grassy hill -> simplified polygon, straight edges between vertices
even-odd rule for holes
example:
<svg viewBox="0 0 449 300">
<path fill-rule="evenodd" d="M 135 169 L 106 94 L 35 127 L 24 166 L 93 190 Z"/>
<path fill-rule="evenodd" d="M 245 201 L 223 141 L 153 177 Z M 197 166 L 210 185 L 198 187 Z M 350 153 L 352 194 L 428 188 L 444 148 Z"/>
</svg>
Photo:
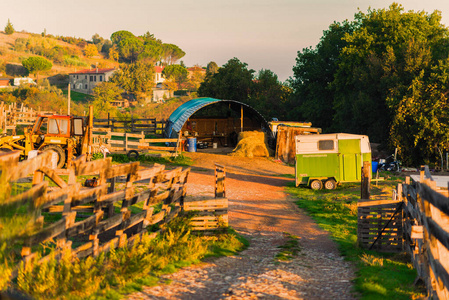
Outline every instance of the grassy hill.
<svg viewBox="0 0 449 300">
<path fill-rule="evenodd" d="M 48 78 L 54 84 L 63 85 L 69 82 L 66 75 L 71 72 L 96 66 L 104 68 L 117 67 L 118 63 L 108 59 L 101 53 L 97 56 L 87 58 L 84 54 L 84 49 L 87 43 L 81 39 L 69 38 L 74 41 L 69 43 L 52 36 L 46 36 L 44 37 L 40 34 L 36 34 L 24 32 L 16 32 L 11 35 L 7 35 L 2 31 L 0 31 L 0 77 L 12 77 L 27 76 L 27 71 L 22 66 L 21 61 L 31 56 L 43 56 L 53 63 L 52 69 L 46 73 L 40 74 L 40 78 Z M 34 78 L 33 74 L 29 74 L 30 77 Z"/>
</svg>

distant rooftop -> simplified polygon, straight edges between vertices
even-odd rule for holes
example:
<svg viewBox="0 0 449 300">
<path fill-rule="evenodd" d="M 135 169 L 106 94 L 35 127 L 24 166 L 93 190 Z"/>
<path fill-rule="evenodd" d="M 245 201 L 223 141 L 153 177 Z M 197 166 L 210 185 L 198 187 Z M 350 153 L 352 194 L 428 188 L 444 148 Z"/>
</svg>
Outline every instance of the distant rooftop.
<svg viewBox="0 0 449 300">
<path fill-rule="evenodd" d="M 116 69 L 114 68 L 105 68 L 101 69 L 99 68 L 97 69 L 86 69 L 75 72 L 74 72 L 68 74 L 97 74 L 101 73 L 102 74 L 113 71 Z"/>
</svg>

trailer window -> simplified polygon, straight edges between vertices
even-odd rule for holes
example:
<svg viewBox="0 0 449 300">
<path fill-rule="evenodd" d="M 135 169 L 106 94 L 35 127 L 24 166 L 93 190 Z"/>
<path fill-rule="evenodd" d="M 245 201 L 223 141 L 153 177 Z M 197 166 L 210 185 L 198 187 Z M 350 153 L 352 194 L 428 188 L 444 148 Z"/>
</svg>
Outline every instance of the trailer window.
<svg viewBox="0 0 449 300">
<path fill-rule="evenodd" d="M 334 141 L 332 140 L 322 140 L 318 141 L 318 150 L 334 150 Z"/>
</svg>

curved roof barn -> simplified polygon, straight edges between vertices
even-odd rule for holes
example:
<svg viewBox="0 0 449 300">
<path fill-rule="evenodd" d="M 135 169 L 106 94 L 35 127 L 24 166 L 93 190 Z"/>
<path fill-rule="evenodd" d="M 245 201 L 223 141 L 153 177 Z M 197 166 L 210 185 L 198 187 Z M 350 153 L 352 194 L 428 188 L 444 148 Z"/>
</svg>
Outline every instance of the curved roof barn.
<svg viewBox="0 0 449 300">
<path fill-rule="evenodd" d="M 272 137 L 272 133 L 268 123 L 260 113 L 247 104 L 233 100 L 223 100 L 212 98 L 196 98 L 185 103 L 176 109 L 170 116 L 166 124 L 165 133 L 168 138 L 173 138 L 177 137 L 179 132 L 185 123 L 191 116 L 204 107 L 212 105 L 229 105 L 229 108 L 240 114 L 240 113 L 243 108 L 243 115 L 257 120 L 261 125 L 260 129 L 267 133 Z"/>
</svg>

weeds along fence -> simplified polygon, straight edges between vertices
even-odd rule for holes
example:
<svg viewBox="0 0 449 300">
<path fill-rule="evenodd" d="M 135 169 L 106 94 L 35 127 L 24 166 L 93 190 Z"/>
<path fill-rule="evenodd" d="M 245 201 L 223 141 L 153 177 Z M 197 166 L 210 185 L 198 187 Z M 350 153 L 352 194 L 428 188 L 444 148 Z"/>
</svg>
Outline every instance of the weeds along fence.
<svg viewBox="0 0 449 300">
<path fill-rule="evenodd" d="M 35 220 L 26 226 L 34 229 L 34 233 L 26 237 L 21 253 L 25 265 L 37 259 L 36 246 L 43 242 L 52 241 L 56 246 L 55 252 L 58 259 L 64 251 L 70 251 L 73 258 L 80 258 L 97 255 L 102 252 L 107 252 L 113 247 L 121 247 L 134 244 L 148 228 L 154 237 L 159 226 L 178 216 L 182 209 L 186 190 L 186 184 L 190 169 L 177 168 L 172 170 L 165 170 L 165 165 L 157 165 L 147 168 L 140 166 L 138 162 L 116 165 L 112 165 L 110 158 L 87 162 L 85 156 L 78 157 L 64 175 L 58 175 L 58 170 L 51 169 L 51 152 L 49 151 L 29 160 L 19 162 L 19 151 L 0 154 L 0 181 L 7 184 L 7 190 L 32 174 L 32 186 L 14 196 L 8 197 L 0 205 L 0 209 L 5 210 L 22 207 L 32 207 Z M 82 184 L 90 178 L 91 187 L 86 187 Z M 48 260 L 48 255 L 40 260 Z M 49 179 L 44 181 L 44 176 Z"/>
<path fill-rule="evenodd" d="M 167 151 L 171 152 L 176 156 L 182 152 L 181 136 L 175 139 L 159 138 L 146 138 L 144 131 L 140 133 L 114 132 L 109 128 L 97 128 L 93 127 L 93 146 L 93 153 L 99 153 L 101 145 L 105 145 L 111 152 L 136 150 L 137 151 L 143 150 L 162 151 Z"/>
<path fill-rule="evenodd" d="M 436 185 L 427 169 L 422 168 L 419 182 L 411 180 L 408 176 L 405 183 L 398 185 L 397 192 L 398 196 L 403 202 L 405 245 L 406 251 L 410 254 L 414 267 L 417 271 L 419 279 L 423 280 L 426 284 L 429 296 L 433 299 L 449 299 L 449 199 L 442 192 Z"/>
</svg>

